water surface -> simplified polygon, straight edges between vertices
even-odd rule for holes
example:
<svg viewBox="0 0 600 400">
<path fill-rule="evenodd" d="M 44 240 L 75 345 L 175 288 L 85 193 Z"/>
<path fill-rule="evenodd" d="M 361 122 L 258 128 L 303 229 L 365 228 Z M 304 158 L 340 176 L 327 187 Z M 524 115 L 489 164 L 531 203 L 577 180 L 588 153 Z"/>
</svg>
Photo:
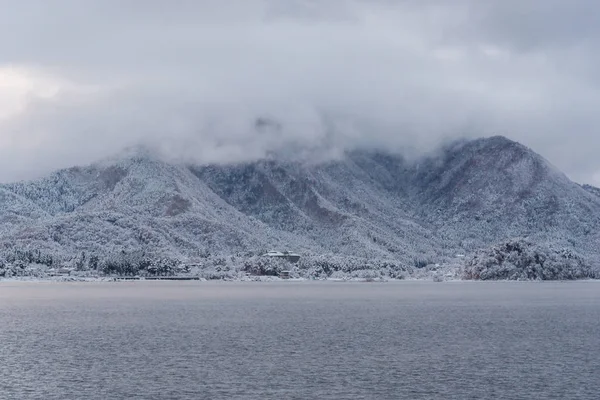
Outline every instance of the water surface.
<svg viewBox="0 0 600 400">
<path fill-rule="evenodd" d="M 438 283 L 416 282 L 380 283 L 294 282 L 245 283 L 159 282 L 137 282 L 105 283 L 28 283 L 0 282 L 0 399 L 517 399 L 598 399 L 600 370 L 600 282 L 542 283 Z"/>
</svg>

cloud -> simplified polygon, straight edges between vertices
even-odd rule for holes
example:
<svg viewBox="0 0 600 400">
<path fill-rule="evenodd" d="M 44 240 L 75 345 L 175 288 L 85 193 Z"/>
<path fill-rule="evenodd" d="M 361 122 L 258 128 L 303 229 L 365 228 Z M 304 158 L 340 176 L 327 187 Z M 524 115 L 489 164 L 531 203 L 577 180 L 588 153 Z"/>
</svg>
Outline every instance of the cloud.
<svg viewBox="0 0 600 400">
<path fill-rule="evenodd" d="M 9 92 L 0 89 L 0 104 L 20 104 L 0 114 L 0 180 L 28 178 L 55 168 L 87 163 L 114 153 L 127 146 L 144 143 L 159 147 L 171 158 L 201 161 L 230 161 L 250 159 L 286 149 L 325 149 L 328 156 L 358 146 L 382 147 L 412 153 L 428 150 L 447 138 L 503 134 L 534 148 L 578 181 L 595 182 L 600 167 L 594 149 L 600 148 L 597 74 L 600 33 L 596 22 L 600 7 L 595 1 L 478 0 L 369 1 L 365 0 L 297 1 L 257 0 L 183 0 L 173 3 L 156 0 L 68 0 L 15 2 L 0 0 L 0 81 L 23 81 Z M 277 122 L 257 128 L 257 118 Z"/>
</svg>

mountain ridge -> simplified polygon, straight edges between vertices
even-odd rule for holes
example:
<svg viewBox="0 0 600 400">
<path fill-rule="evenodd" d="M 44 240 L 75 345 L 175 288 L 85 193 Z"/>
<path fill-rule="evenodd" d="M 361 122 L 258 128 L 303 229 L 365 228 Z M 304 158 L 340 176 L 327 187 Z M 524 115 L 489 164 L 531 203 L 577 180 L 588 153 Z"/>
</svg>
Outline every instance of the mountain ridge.
<svg viewBox="0 0 600 400">
<path fill-rule="evenodd" d="M 135 152 L 83 167 L 75 167 L 55 172 L 39 180 L 0 185 L 0 254 L 26 249 L 52 253 L 63 259 L 76 257 L 83 252 L 105 255 L 138 252 L 196 262 L 209 254 L 226 256 L 234 254 L 252 256 L 273 248 L 287 248 L 309 255 L 329 255 L 339 257 L 357 257 L 367 260 L 392 260 L 409 265 L 457 263 L 456 254 L 471 254 L 501 241 L 519 237 L 569 248 L 585 256 L 597 266 L 600 219 L 600 197 L 596 191 L 574 183 L 542 157 L 525 146 L 500 136 L 456 142 L 416 161 L 408 161 L 400 155 L 374 150 L 347 151 L 341 158 L 319 163 L 308 163 L 272 159 L 234 164 L 202 165 L 167 163 L 147 152 Z"/>
</svg>

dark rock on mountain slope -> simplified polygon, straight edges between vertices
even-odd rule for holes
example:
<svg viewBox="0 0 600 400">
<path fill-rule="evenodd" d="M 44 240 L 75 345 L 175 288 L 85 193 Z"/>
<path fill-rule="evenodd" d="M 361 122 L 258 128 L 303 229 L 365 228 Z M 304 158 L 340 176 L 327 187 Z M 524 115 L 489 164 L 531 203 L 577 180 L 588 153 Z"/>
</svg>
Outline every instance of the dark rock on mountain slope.
<svg viewBox="0 0 600 400">
<path fill-rule="evenodd" d="M 595 187 L 590 185 L 585 185 L 581 186 L 587 191 L 600 197 L 600 188 Z"/>
<path fill-rule="evenodd" d="M 600 198 L 595 191 L 572 182 L 541 157 L 526 147 L 502 137 L 456 143 L 416 162 L 408 162 L 400 156 L 372 151 L 353 151 L 339 159 L 317 164 L 270 160 L 234 165 L 187 166 L 167 164 L 147 154 L 143 154 L 57 172 L 42 180 L 0 185 L 0 251 L 7 252 L 23 249 L 34 249 L 68 258 L 83 251 L 102 255 L 142 250 L 150 254 L 193 260 L 212 254 L 255 254 L 271 248 L 288 248 L 304 253 L 395 260 L 409 265 L 452 262 L 457 253 L 471 253 L 499 241 L 515 237 L 526 237 L 531 241 L 567 247 L 598 263 L 600 215 Z"/>
</svg>

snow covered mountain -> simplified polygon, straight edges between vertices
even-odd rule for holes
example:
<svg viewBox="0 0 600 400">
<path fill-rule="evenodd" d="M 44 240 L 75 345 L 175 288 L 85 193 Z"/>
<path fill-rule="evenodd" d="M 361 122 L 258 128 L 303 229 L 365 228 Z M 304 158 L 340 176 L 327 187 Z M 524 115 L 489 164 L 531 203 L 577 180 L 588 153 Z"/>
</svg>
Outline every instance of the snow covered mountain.
<svg viewBox="0 0 600 400">
<path fill-rule="evenodd" d="M 99 258 L 136 252 L 194 262 L 210 256 L 230 256 L 247 257 L 273 249 L 288 249 L 307 255 L 389 260 L 412 266 L 453 263 L 457 254 L 469 254 L 503 240 L 519 237 L 553 246 L 566 247 L 599 264 L 600 195 L 594 189 L 576 184 L 530 149 L 503 137 L 458 142 L 416 162 L 409 162 L 397 155 L 374 151 L 347 152 L 342 158 L 317 164 L 273 159 L 234 165 L 177 165 L 164 162 L 151 154 L 142 152 L 92 165 L 59 171 L 41 180 L 0 185 L 0 254 L 28 253 L 32 263 L 44 255 L 67 259 L 91 253 Z"/>
</svg>

